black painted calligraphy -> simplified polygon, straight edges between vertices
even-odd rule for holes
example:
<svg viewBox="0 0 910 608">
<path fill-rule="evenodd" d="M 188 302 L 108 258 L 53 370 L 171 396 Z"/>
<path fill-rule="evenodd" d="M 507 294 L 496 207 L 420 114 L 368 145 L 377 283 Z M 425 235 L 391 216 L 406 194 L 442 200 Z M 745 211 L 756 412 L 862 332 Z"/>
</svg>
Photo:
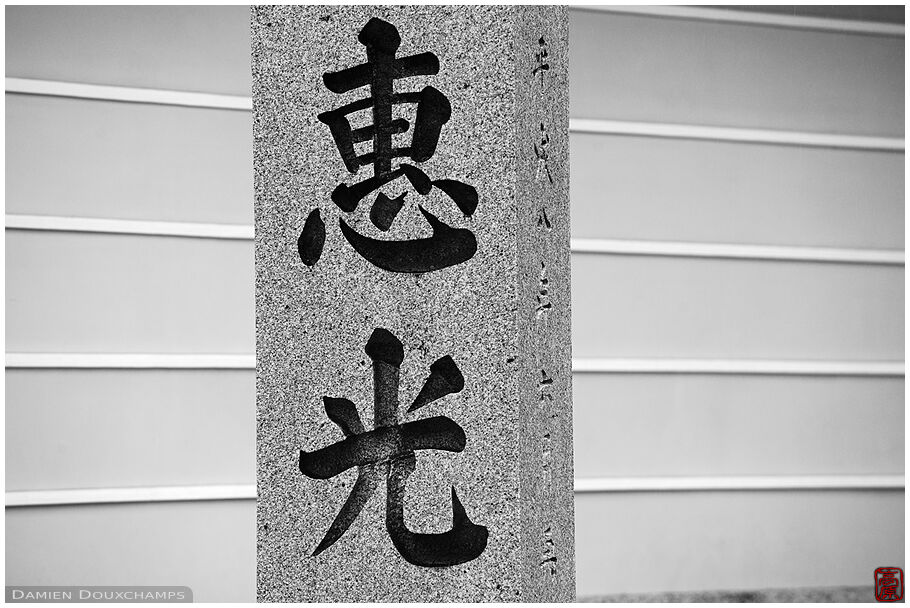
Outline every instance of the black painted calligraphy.
<svg viewBox="0 0 910 608">
<path fill-rule="evenodd" d="M 477 558 L 487 548 L 488 528 L 472 523 L 452 486 L 452 527 L 448 532 L 433 534 L 415 533 L 407 529 L 404 519 L 404 507 L 406 480 L 416 466 L 415 450 L 441 450 L 458 453 L 464 450 L 467 441 L 463 428 L 446 416 L 436 416 L 403 423 L 399 423 L 399 370 L 404 358 L 403 344 L 387 330 L 377 328 L 368 340 L 365 350 L 373 363 L 374 385 L 374 429 L 366 431 L 355 405 L 347 399 L 324 397 L 324 406 L 329 419 L 339 426 L 345 438 L 339 442 L 311 452 L 300 451 L 299 467 L 302 473 L 313 479 L 328 479 L 356 466 L 359 473 L 352 491 L 315 551 L 314 556 L 327 549 L 340 538 L 355 520 L 374 492 L 385 479 L 387 488 L 386 501 L 386 528 L 393 544 L 405 560 L 417 566 L 440 567 L 457 565 Z M 447 395 L 460 392 L 464 386 L 464 378 L 451 356 L 444 356 L 430 366 L 430 375 L 406 413 L 411 413 Z"/>
<path fill-rule="evenodd" d="M 414 92 L 397 92 L 396 81 L 412 77 L 437 75 L 440 68 L 437 56 L 430 52 L 401 57 L 395 57 L 402 39 L 394 25 L 373 17 L 359 33 L 358 40 L 366 49 L 367 63 L 324 74 L 324 84 L 332 93 L 343 94 L 361 87 L 369 87 L 369 96 L 318 115 L 318 119 L 328 126 L 348 173 L 356 174 L 362 166 L 372 166 L 372 175 L 353 184 L 340 183 L 330 197 L 342 212 L 351 213 L 371 194 L 376 193 L 369 214 L 370 221 L 379 231 L 388 232 L 405 204 L 406 191 L 391 197 L 379 190 L 403 176 L 416 193 L 425 197 L 436 189 L 452 200 L 465 217 L 470 217 L 478 205 L 478 194 L 474 186 L 452 179 L 432 179 L 413 163 L 423 163 L 434 155 L 444 125 L 451 117 L 451 106 L 447 97 L 431 85 Z M 418 273 L 438 270 L 465 262 L 476 254 L 477 240 L 470 230 L 451 227 L 418 203 L 418 208 L 433 232 L 430 237 L 399 241 L 372 238 L 356 231 L 343 218 L 339 218 L 340 230 L 350 245 L 364 258 L 378 267 L 391 272 Z M 319 260 L 325 240 L 325 228 L 317 209 L 311 212 L 298 239 L 298 251 L 303 262 L 311 267 Z M 417 106 L 412 126 L 406 118 L 393 118 L 393 108 L 400 105 Z M 351 116 L 359 111 L 372 111 L 372 124 L 357 128 L 352 127 Z M 410 146 L 395 146 L 394 136 L 406 133 L 411 129 Z M 354 144 L 372 142 L 371 151 L 358 155 Z M 404 157 L 412 162 L 396 162 Z"/>
<path fill-rule="evenodd" d="M 535 143 L 533 147 L 538 163 L 535 179 L 539 181 L 544 174 L 548 180 L 552 185 L 553 181 L 549 166 L 549 155 L 550 139 L 544 124 L 540 122 L 540 143 Z"/>
<path fill-rule="evenodd" d="M 540 228 L 544 228 L 548 233 L 552 228 L 552 224 L 550 220 L 547 215 L 545 207 L 541 207 L 537 217 L 537 226 Z"/>
<path fill-rule="evenodd" d="M 542 88 L 544 84 L 544 73 L 550 69 L 548 61 L 549 54 L 548 45 L 543 37 L 541 36 L 538 41 L 538 48 L 535 54 L 536 65 L 532 71 L 532 76 L 539 77 Z"/>
<path fill-rule="evenodd" d="M 549 292 L 549 281 L 546 266 L 542 261 L 537 293 L 536 295 L 537 305 L 535 309 L 536 318 L 539 323 L 546 325 L 548 319 L 549 313 L 552 308 L 552 304 Z"/>
<path fill-rule="evenodd" d="M 552 533 L 552 527 L 548 526 L 544 532 L 544 548 L 541 562 L 538 564 L 548 570 L 551 576 L 555 576 L 557 571 L 557 565 L 558 559 L 555 553 L 555 545 Z"/>
</svg>

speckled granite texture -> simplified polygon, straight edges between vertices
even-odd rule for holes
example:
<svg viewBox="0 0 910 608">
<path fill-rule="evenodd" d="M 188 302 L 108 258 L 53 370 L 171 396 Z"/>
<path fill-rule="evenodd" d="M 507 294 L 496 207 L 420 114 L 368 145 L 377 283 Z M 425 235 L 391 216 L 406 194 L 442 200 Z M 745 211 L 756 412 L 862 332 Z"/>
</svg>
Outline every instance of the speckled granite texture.
<svg viewBox="0 0 910 608">
<path fill-rule="evenodd" d="M 256 240 L 258 533 L 258 600 L 270 601 L 574 601 L 568 171 L 568 23 L 565 7 L 442 6 L 368 7 L 254 7 L 251 12 Z M 384 233 L 370 217 L 373 193 L 348 213 L 331 201 L 334 188 L 372 176 L 371 165 L 348 174 L 329 129 L 316 115 L 369 96 L 368 87 L 337 94 L 325 87 L 323 74 L 365 63 L 367 54 L 357 35 L 373 16 L 395 25 L 402 39 L 397 57 L 432 51 L 439 59 L 439 73 L 396 81 L 395 93 L 434 87 L 447 96 L 452 112 L 431 158 L 414 163 L 433 180 L 452 179 L 472 185 L 478 192 L 476 212 L 465 214 L 437 189 L 422 198 L 403 176 L 381 190 L 390 197 L 410 191 L 390 229 Z M 313 452 L 346 438 L 324 409 L 323 396 L 347 399 L 354 403 L 367 432 L 374 428 L 374 372 L 364 346 L 378 327 L 389 331 L 403 343 L 397 415 L 401 423 L 445 415 L 465 431 L 463 451 L 416 449 L 416 465 L 405 486 L 404 521 L 410 531 L 439 534 L 453 527 L 453 486 L 470 521 L 489 530 L 487 545 L 478 558 L 448 567 L 417 566 L 405 560 L 387 532 L 385 479 L 339 539 L 315 557 L 311 556 L 350 494 L 358 474 L 356 467 L 324 480 L 305 476 L 298 464 L 300 451 Z M 369 238 L 384 240 L 426 239 L 432 232 L 417 202 L 452 228 L 469 230 L 476 238 L 477 252 L 465 262 L 429 272 L 408 273 L 384 271 L 360 255 L 340 230 L 340 220 Z M 434 362 L 448 354 L 464 377 L 464 388 L 408 413 Z M 298 252 L 298 238 L 314 208 L 325 227 L 324 249 L 312 237 Z M 392 117 L 412 120 L 413 105 L 396 106 Z M 357 155 L 368 153 L 370 141 L 355 145 Z M 319 221 L 313 219 L 305 232 L 319 233 Z M 370 113 L 355 128 L 369 125 Z"/>
</svg>

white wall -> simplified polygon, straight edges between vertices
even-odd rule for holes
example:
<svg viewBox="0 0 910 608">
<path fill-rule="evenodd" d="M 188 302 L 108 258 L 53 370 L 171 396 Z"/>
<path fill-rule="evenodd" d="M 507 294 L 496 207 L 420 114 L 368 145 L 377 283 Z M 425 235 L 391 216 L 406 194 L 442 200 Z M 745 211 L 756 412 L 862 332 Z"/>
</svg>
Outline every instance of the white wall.
<svg viewBox="0 0 910 608">
<path fill-rule="evenodd" d="M 610 478 L 614 485 L 671 476 L 683 487 L 695 476 L 710 486 L 762 475 L 799 485 L 820 478 L 834 489 L 582 493 L 577 496 L 578 594 L 869 584 L 875 566 L 904 564 L 903 490 L 852 488 L 859 483 L 903 476 L 904 380 L 878 364 L 903 361 L 903 265 L 575 253 L 573 260 L 574 355 L 583 365 L 602 357 L 604 370 L 631 362 L 648 368 L 663 359 L 712 360 L 715 367 L 761 359 L 786 370 L 788 362 L 850 362 L 867 376 L 687 373 L 577 373 L 575 378 L 576 474 L 584 480 Z M 903 38 L 593 12 L 571 12 L 572 118 L 701 125 L 903 138 Z M 651 250 L 668 241 L 846 249 L 848 258 L 860 250 L 904 250 L 903 153 L 894 151 L 775 145 L 575 132 L 572 136 L 573 237 L 644 242 Z M 28 357 L 11 357 L 7 369 L 6 492 L 171 486 L 250 485 L 254 483 L 254 373 L 245 357 L 232 369 L 21 369 Z M 252 241 L 7 229 L 7 353 L 251 354 L 254 350 Z M 7 93 L 7 214 L 251 225 L 253 219 L 249 112 Z M 192 586 L 198 600 L 254 600 L 255 502 L 242 499 L 7 508 L 7 584 L 166 584 Z M 11 7 L 7 9 L 7 77 L 249 96 L 248 10 L 244 7 L 160 7 Z M 40 493 L 9 495 L 15 500 L 48 498 Z"/>
</svg>

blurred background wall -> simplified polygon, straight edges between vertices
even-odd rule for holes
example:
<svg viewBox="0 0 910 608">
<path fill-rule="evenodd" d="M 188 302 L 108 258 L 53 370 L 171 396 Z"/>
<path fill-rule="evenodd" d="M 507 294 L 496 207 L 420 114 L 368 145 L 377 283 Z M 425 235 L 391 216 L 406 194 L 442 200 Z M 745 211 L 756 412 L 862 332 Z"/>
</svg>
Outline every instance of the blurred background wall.
<svg viewBox="0 0 910 608">
<path fill-rule="evenodd" d="M 875 566 L 904 566 L 904 7 L 755 7 L 752 12 L 678 8 L 571 11 L 572 187 L 578 595 L 870 585 Z M 199 600 L 255 600 L 253 243 L 248 9 L 244 7 L 7 7 L 6 11 L 6 584 L 189 584 Z"/>
</svg>

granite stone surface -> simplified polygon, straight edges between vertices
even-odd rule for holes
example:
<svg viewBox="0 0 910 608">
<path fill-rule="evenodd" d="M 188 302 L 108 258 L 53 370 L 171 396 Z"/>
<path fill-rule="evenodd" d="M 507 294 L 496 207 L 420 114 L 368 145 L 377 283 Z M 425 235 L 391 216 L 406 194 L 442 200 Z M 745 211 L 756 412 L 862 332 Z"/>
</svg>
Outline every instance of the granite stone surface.
<svg viewBox="0 0 910 608">
<path fill-rule="evenodd" d="M 565 7 L 445 6 L 270 6 L 251 9 L 256 247 L 257 372 L 258 600 L 268 601 L 575 601 L 572 445 L 568 172 L 568 25 Z"/>
</svg>

